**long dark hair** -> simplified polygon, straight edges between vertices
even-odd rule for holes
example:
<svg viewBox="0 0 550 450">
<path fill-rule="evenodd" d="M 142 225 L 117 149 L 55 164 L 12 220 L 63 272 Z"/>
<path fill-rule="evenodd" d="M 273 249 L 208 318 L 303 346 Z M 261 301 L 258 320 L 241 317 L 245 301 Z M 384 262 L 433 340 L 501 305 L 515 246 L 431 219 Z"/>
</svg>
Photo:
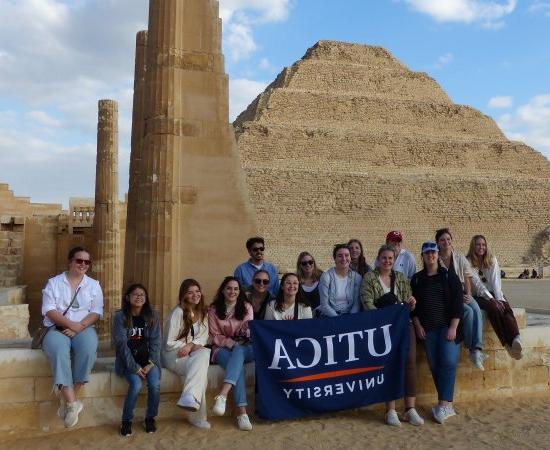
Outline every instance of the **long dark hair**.
<svg viewBox="0 0 550 450">
<path fill-rule="evenodd" d="M 241 285 L 238 279 L 232 276 L 226 276 L 219 287 L 212 303 L 212 306 L 215 310 L 216 314 L 220 320 L 226 319 L 227 311 L 225 303 L 225 299 L 223 291 L 229 282 L 234 281 L 238 283 L 239 289 L 239 294 L 236 302 L 234 314 L 235 318 L 240 321 L 243 320 L 247 312 L 246 304 L 249 302 Z"/>
<path fill-rule="evenodd" d="M 362 276 L 366 274 L 366 273 L 370 271 L 370 267 L 367 263 L 364 254 L 363 246 L 360 240 L 356 239 L 350 239 L 347 244 L 348 249 L 354 242 L 358 244 L 360 248 L 360 254 L 357 263 L 356 272 L 357 272 Z"/>
<path fill-rule="evenodd" d="M 137 289 L 142 289 L 145 294 L 145 302 L 142 307 L 140 312 L 140 316 L 144 319 L 145 324 L 149 327 L 153 327 L 155 319 L 155 316 L 151 307 L 149 296 L 148 292 L 144 285 L 139 283 L 134 283 L 127 288 L 122 300 L 122 311 L 124 315 L 126 328 L 131 328 L 133 324 L 130 301 L 130 294 L 134 292 Z"/>
<path fill-rule="evenodd" d="M 183 310 L 183 322 L 182 327 L 178 335 L 177 340 L 187 337 L 193 326 L 194 318 L 198 317 L 199 324 L 202 324 L 207 313 L 207 307 L 204 301 L 204 296 L 200 284 L 194 279 L 184 279 L 180 286 L 178 297 L 179 304 L 177 305 Z M 192 305 L 185 303 L 184 298 L 188 290 L 194 286 L 198 287 L 201 294 L 201 299 L 197 305 Z"/>
<path fill-rule="evenodd" d="M 280 312 L 284 311 L 283 310 L 284 300 L 283 286 L 285 282 L 288 277 L 292 276 L 296 277 L 299 281 L 297 274 L 293 273 L 285 273 L 282 277 L 280 284 L 279 290 L 275 299 L 275 309 Z M 299 287 L 294 301 L 305 306 L 310 306 L 310 305 L 303 291 L 300 282 Z"/>
</svg>

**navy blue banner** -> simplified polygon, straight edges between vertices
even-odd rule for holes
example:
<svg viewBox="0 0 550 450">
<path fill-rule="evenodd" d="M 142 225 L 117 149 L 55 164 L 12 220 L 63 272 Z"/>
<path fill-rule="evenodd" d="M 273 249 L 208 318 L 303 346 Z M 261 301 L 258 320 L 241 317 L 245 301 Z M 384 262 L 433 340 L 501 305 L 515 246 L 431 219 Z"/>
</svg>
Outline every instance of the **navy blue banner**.
<svg viewBox="0 0 550 450">
<path fill-rule="evenodd" d="M 256 410 L 260 417 L 269 420 L 276 420 L 309 416 L 327 412 L 348 409 L 401 398 L 404 396 L 405 367 L 409 344 L 409 311 L 406 306 L 395 305 L 383 309 L 331 318 L 284 321 L 267 320 L 250 322 L 256 369 Z"/>
</svg>

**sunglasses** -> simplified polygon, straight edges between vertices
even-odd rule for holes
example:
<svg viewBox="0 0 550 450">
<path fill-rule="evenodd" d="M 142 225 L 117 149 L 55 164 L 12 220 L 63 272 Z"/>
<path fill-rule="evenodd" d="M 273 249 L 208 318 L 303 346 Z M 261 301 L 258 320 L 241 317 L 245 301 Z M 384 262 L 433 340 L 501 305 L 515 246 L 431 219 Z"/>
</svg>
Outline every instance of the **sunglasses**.
<svg viewBox="0 0 550 450">
<path fill-rule="evenodd" d="M 305 261 L 301 261 L 300 264 L 302 266 L 313 266 L 315 264 L 314 260 L 303 260 Z"/>
<path fill-rule="evenodd" d="M 270 280 L 262 279 L 254 279 L 253 282 L 258 285 L 263 285 L 261 284 L 268 286 L 270 282 Z"/>
<path fill-rule="evenodd" d="M 250 250 L 253 252 L 263 252 L 265 249 L 265 247 L 255 247 Z"/>
<path fill-rule="evenodd" d="M 78 258 L 74 258 L 73 261 L 75 261 L 77 265 L 86 264 L 84 265 L 89 266 L 90 265 L 92 261 L 90 260 Z"/>
</svg>

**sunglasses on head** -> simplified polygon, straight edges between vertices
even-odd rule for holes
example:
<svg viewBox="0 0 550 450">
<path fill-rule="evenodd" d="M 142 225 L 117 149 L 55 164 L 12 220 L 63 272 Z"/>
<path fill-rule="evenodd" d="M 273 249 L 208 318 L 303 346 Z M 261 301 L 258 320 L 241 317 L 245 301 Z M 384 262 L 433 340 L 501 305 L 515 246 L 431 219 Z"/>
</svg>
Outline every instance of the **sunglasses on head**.
<svg viewBox="0 0 550 450">
<path fill-rule="evenodd" d="M 91 260 L 84 259 L 78 258 L 74 258 L 73 260 L 79 265 L 84 264 L 88 266 L 91 264 Z"/>
<path fill-rule="evenodd" d="M 305 266 L 311 266 L 315 264 L 313 260 L 305 260 L 300 262 L 300 265 Z"/>
<path fill-rule="evenodd" d="M 264 279 L 254 279 L 253 282 L 258 285 L 263 285 L 261 284 L 268 286 L 270 282 L 270 280 Z"/>
<path fill-rule="evenodd" d="M 261 246 L 263 247 L 254 247 L 250 250 L 253 252 L 259 252 L 257 251 L 263 252 L 265 249 L 265 247 Z"/>
</svg>

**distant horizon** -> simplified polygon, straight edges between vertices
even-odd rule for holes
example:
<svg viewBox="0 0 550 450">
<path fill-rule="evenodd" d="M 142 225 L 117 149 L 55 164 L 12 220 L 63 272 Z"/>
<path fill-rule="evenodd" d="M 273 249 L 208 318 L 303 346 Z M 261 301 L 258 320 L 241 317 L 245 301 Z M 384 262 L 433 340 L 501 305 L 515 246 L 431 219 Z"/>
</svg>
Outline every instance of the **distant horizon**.
<svg viewBox="0 0 550 450">
<path fill-rule="evenodd" d="M 492 118 L 509 140 L 523 142 L 549 159 L 550 151 L 550 56 L 543 43 L 550 41 L 550 2 L 539 0 L 520 2 L 516 0 L 386 0 L 372 4 L 357 0 L 349 0 L 342 7 L 325 0 L 220 0 L 220 14 L 224 23 L 223 46 L 230 89 L 230 122 L 250 104 L 280 72 L 298 60 L 319 41 L 335 41 L 383 47 L 410 70 L 426 73 L 438 83 L 454 103 L 473 107 Z M 128 188 L 128 180 L 135 43 L 136 32 L 147 28 L 148 0 L 119 0 L 115 3 L 96 0 L 34 0 L 31 8 L 27 1 L 0 0 L 0 15 L 10 18 L 0 31 L 0 183 L 7 184 L 17 197 L 29 197 L 33 203 L 61 204 L 67 210 L 69 198 L 93 198 L 95 189 L 97 102 L 105 97 L 119 102 L 119 193 L 122 201 Z"/>
</svg>

